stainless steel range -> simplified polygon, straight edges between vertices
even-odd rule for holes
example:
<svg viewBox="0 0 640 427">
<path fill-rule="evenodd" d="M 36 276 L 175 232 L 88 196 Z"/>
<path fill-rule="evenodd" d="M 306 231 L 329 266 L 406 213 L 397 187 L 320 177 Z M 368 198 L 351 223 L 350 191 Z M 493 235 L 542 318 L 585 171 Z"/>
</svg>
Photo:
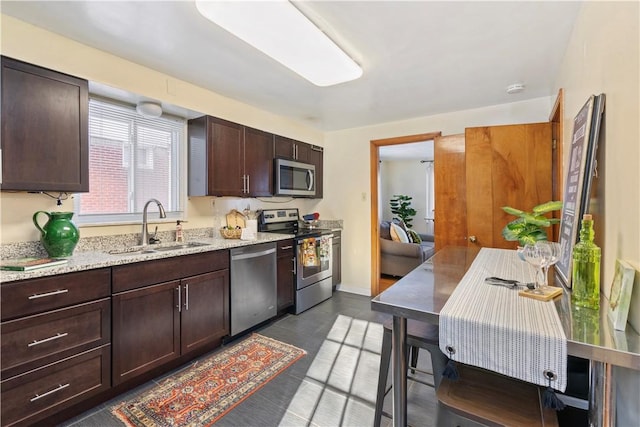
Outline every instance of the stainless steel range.
<svg viewBox="0 0 640 427">
<path fill-rule="evenodd" d="M 332 293 L 332 242 L 333 236 L 330 230 L 301 225 L 297 207 L 274 210 L 263 210 L 260 215 L 259 224 L 259 231 L 287 234 L 293 234 L 296 247 L 295 255 L 296 259 L 295 280 L 296 285 L 295 302 L 295 313 L 298 314 L 331 297 Z"/>
</svg>

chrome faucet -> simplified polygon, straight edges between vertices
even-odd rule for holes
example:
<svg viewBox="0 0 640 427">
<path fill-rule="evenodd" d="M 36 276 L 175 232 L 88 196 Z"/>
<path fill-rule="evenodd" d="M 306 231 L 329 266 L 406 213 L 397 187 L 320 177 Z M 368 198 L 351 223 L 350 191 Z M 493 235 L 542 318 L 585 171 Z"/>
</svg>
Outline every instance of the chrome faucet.
<svg viewBox="0 0 640 427">
<path fill-rule="evenodd" d="M 154 202 L 157 204 L 159 211 L 159 218 L 166 218 L 166 213 L 164 208 L 160 201 L 154 198 L 152 198 L 145 203 L 143 210 L 142 233 L 140 243 L 141 246 L 146 246 L 149 242 L 149 236 L 147 218 L 147 210 L 150 203 Z"/>
</svg>

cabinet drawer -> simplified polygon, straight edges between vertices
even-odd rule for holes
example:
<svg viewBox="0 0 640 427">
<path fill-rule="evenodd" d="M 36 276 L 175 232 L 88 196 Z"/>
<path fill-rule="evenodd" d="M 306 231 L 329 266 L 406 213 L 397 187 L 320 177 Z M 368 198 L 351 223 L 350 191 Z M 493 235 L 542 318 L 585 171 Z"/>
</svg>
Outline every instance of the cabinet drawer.
<svg viewBox="0 0 640 427">
<path fill-rule="evenodd" d="M 277 241 L 277 256 L 279 257 L 284 256 L 288 256 L 292 254 L 294 249 L 294 244 L 293 239 L 287 239 L 289 240 L 285 240 Z"/>
<path fill-rule="evenodd" d="M 2 426 L 24 425 L 38 422 L 48 416 L 109 388 L 110 360 L 110 344 L 105 346 L 65 359 L 59 362 L 25 374 L 17 376 L 2 382 L 1 389 L 2 406 L 1 410 Z"/>
<path fill-rule="evenodd" d="M 203 253 L 180 256 L 113 267 L 113 292 L 117 293 L 181 278 L 229 268 L 229 250 L 219 250 Z"/>
<path fill-rule="evenodd" d="M 2 323 L 1 328 L 2 375 L 3 379 L 38 367 L 46 363 L 51 363 L 68 356 L 110 342 L 111 304 L 110 298 L 106 298 L 99 301 L 88 303 Z"/>
<path fill-rule="evenodd" d="M 1 318 L 4 320 L 55 309 L 70 305 L 106 297 L 111 294 L 110 284 L 111 276 L 111 270 L 107 268 L 46 277 L 3 284 L 0 289 L 1 311 Z"/>
</svg>

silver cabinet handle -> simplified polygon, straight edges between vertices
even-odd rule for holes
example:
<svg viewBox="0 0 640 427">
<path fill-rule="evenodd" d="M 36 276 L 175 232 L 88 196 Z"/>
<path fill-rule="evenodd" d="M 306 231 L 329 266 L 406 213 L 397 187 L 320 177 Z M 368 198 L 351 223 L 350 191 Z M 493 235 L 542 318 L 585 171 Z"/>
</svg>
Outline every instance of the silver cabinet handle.
<svg viewBox="0 0 640 427">
<path fill-rule="evenodd" d="M 40 340 L 35 340 L 32 342 L 28 344 L 28 347 L 32 347 L 38 345 L 58 339 L 62 338 L 68 335 L 68 333 L 57 333 L 56 335 Z"/>
<path fill-rule="evenodd" d="M 294 258 L 296 257 L 292 258 L 292 266 L 293 264 L 292 272 L 294 275 L 297 274 L 296 258 Z"/>
<path fill-rule="evenodd" d="M 189 285 L 187 284 L 185 284 L 185 302 L 184 306 L 187 311 L 189 310 Z"/>
<path fill-rule="evenodd" d="M 34 402 L 40 399 L 49 395 L 57 392 L 69 387 L 70 383 L 68 383 L 64 385 L 60 385 L 56 388 L 42 394 L 41 395 L 36 393 L 34 397 L 29 400 L 32 402 Z"/>
<path fill-rule="evenodd" d="M 40 294 L 35 294 L 28 297 L 29 300 L 37 299 L 46 297 L 53 296 L 65 293 L 69 292 L 68 291 L 68 289 L 62 289 L 54 291 Z"/>
<path fill-rule="evenodd" d="M 297 144 L 293 144 L 293 157 L 296 161 L 298 157 L 297 148 Z"/>
<path fill-rule="evenodd" d="M 178 293 L 178 302 L 177 307 L 179 312 L 181 312 L 181 307 L 182 303 L 181 302 L 181 287 L 179 284 L 176 289 Z"/>
<path fill-rule="evenodd" d="M 283 250 L 288 250 L 293 248 L 293 246 L 291 245 L 287 246 L 284 246 L 279 249 Z"/>
<path fill-rule="evenodd" d="M 247 187 L 246 192 L 247 194 L 250 193 L 250 175 L 245 175 L 247 176 L 246 181 L 246 185 Z"/>
</svg>

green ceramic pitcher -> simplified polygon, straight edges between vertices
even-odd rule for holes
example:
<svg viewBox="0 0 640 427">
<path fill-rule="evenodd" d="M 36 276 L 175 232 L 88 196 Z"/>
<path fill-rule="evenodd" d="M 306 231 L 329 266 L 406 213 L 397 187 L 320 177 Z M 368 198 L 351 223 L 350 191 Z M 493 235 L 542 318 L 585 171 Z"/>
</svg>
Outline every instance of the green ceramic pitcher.
<svg viewBox="0 0 640 427">
<path fill-rule="evenodd" d="M 74 212 L 55 212 L 37 211 L 33 216 L 33 221 L 35 226 L 41 233 L 41 241 L 49 256 L 53 258 L 62 258 L 71 257 L 79 239 L 79 230 L 71 220 Z M 38 217 L 41 213 L 49 217 L 47 222 L 42 228 L 38 222 Z"/>
</svg>

